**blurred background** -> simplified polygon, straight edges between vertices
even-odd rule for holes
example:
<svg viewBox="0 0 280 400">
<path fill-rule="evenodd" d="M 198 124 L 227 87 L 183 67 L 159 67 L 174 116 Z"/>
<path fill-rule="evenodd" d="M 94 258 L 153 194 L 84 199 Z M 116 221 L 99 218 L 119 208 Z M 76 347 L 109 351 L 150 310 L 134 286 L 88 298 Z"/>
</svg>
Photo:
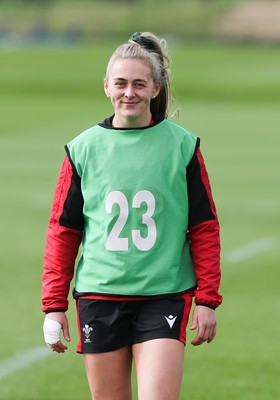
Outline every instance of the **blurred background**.
<svg viewBox="0 0 280 400">
<path fill-rule="evenodd" d="M 122 40 L 136 30 L 137 26 L 141 27 L 141 31 L 150 30 L 163 34 L 172 36 L 177 40 L 213 41 L 278 43 L 280 34 L 279 19 L 279 1 L 275 0 L 252 1 L 236 0 L 190 0 L 186 2 L 179 0 L 170 1 L 166 0 L 83 0 L 79 1 L 71 0 L 1 0 L 1 42 L 9 45 L 17 43 L 54 41 L 75 42 L 86 40 Z"/>
<path fill-rule="evenodd" d="M 280 208 L 280 134 L 280 0 L 212 0 L 67 0 L 0 0 L 0 262 L 2 275 L 0 281 L 0 400 L 82 400 L 90 398 L 81 356 L 76 355 L 77 332 L 75 318 L 75 305 L 70 295 L 69 316 L 72 338 L 68 353 L 61 356 L 50 353 L 43 344 L 42 327 L 44 316 L 41 311 L 41 280 L 45 237 L 53 194 L 60 166 L 64 156 L 64 145 L 83 130 L 99 122 L 112 113 L 112 108 L 103 91 L 103 79 L 108 60 L 116 47 L 136 31 L 151 31 L 166 39 L 172 61 L 173 109 L 180 109 L 173 118 L 200 137 L 202 150 L 210 177 L 221 226 L 222 248 L 222 283 L 223 305 L 217 310 L 218 334 L 213 344 L 195 348 L 187 346 L 181 400 L 268 400 L 280 398 L 279 376 L 280 256 Z M 137 392 L 135 376 L 133 371 L 134 399 Z M 188 331 L 190 341 L 194 333 Z"/>
</svg>

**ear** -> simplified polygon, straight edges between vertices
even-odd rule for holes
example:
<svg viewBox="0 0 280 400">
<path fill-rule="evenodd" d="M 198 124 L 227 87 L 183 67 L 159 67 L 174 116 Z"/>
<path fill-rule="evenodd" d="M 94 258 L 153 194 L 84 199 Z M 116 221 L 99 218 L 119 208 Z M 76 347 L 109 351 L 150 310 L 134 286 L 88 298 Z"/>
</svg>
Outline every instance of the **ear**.
<svg viewBox="0 0 280 400">
<path fill-rule="evenodd" d="M 153 97 L 151 98 L 153 98 L 157 97 L 159 93 L 161 88 L 160 85 L 158 85 L 154 88 L 153 93 Z"/>
<path fill-rule="evenodd" d="M 108 87 L 108 83 L 106 79 L 104 79 L 104 90 L 107 97 L 110 97 L 110 95 Z"/>
</svg>

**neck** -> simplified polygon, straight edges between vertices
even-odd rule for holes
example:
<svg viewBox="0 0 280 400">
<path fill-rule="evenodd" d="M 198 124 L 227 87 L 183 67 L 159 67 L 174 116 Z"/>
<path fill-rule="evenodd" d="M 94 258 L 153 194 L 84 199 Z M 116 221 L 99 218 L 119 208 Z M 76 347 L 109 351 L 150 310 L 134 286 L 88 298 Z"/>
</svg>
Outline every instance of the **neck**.
<svg viewBox="0 0 280 400">
<path fill-rule="evenodd" d="M 131 118 L 122 117 L 115 114 L 113 119 L 112 122 L 112 126 L 116 128 L 140 128 L 144 127 L 149 126 L 152 118 L 150 111 L 147 116 L 143 116 L 140 118 L 135 118 L 131 117 Z"/>
</svg>

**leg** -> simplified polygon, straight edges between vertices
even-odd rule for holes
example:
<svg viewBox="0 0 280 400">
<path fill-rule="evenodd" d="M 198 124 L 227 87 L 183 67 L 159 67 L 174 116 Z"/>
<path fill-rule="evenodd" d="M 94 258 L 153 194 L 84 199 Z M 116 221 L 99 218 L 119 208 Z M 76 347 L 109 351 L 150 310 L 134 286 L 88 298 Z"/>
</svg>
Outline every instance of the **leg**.
<svg viewBox="0 0 280 400">
<path fill-rule="evenodd" d="M 118 350 L 104 353 L 90 354 L 88 353 L 84 354 L 84 360 L 86 372 L 93 400 L 132 400 L 131 387 L 131 366 L 132 362 L 131 347 L 124 347 Z"/>
<path fill-rule="evenodd" d="M 133 345 L 133 353 L 136 369 L 138 385 L 138 395 L 139 400 L 179 400 L 181 383 L 182 379 L 184 360 L 184 344 L 178 340 L 170 339 L 156 339 Z"/>
</svg>

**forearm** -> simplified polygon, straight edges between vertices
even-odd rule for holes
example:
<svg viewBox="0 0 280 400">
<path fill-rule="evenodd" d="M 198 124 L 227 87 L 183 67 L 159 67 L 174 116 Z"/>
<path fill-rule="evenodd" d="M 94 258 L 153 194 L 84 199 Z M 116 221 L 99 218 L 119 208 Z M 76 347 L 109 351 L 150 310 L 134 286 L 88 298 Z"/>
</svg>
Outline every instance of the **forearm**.
<svg viewBox="0 0 280 400">
<path fill-rule="evenodd" d="M 195 300 L 196 304 L 210 307 L 214 309 L 220 305 L 222 301 L 222 297 L 219 293 L 219 289 L 221 276 L 220 265 L 220 243 L 219 224 L 217 218 L 197 225 L 191 226 L 188 233 L 188 238 L 190 242 L 190 249 L 194 265 L 195 275 L 196 273 L 198 287 L 195 293 Z"/>
<path fill-rule="evenodd" d="M 66 311 L 68 308 L 68 297 L 70 284 L 74 274 L 74 266 L 82 236 L 82 232 L 59 226 L 54 227 L 49 227 L 47 236 L 44 260 L 43 280 L 42 291 L 42 309 L 44 312 L 59 311 Z"/>
</svg>

